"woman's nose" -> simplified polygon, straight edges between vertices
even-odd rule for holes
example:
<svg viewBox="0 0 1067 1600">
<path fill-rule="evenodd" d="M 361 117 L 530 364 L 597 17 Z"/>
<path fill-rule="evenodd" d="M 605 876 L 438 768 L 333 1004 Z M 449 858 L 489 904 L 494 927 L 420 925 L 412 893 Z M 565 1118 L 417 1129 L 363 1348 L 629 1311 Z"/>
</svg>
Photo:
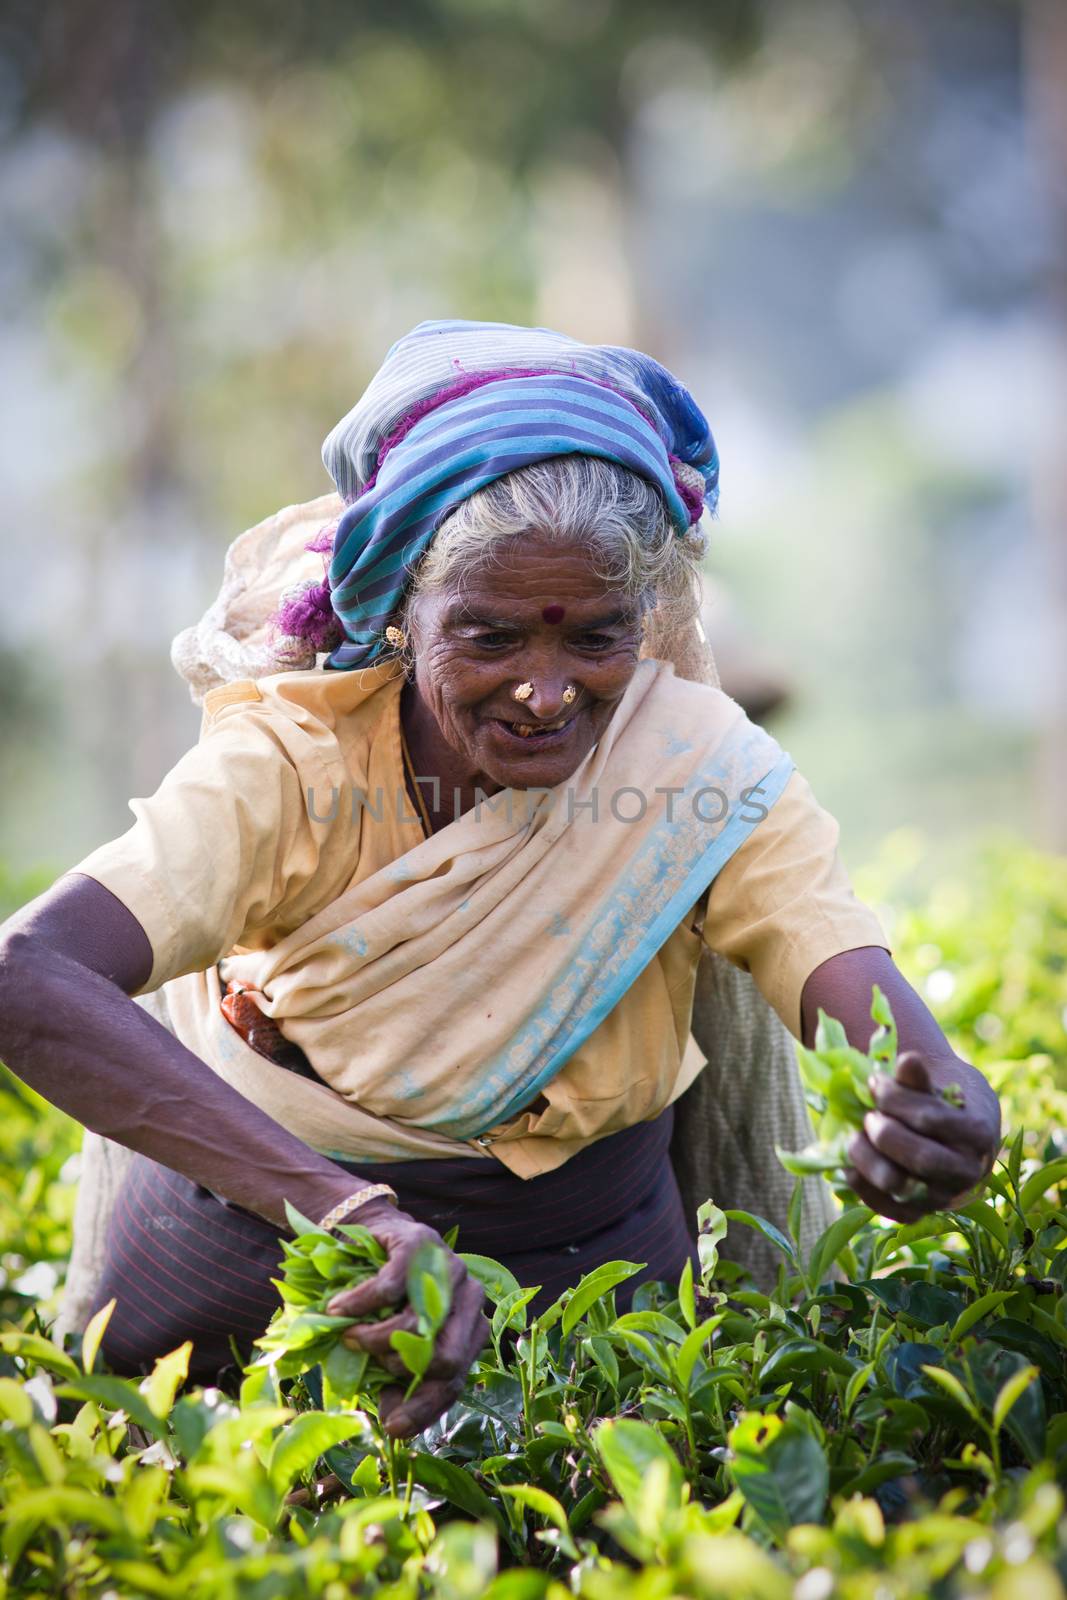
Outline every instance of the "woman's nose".
<svg viewBox="0 0 1067 1600">
<path fill-rule="evenodd" d="M 569 702 L 563 698 L 570 682 L 563 673 L 546 672 L 543 668 L 538 676 L 531 676 L 525 680 L 532 685 L 532 692 L 523 699 L 523 709 L 532 717 L 545 721 L 550 721 L 560 716 L 566 709 Z"/>
</svg>

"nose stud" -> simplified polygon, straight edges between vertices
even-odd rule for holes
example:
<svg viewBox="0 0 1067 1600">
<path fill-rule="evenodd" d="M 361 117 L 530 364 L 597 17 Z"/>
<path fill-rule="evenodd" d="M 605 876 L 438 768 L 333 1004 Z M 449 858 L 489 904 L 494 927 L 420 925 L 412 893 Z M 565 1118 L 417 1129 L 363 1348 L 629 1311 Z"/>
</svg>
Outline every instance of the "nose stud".
<svg viewBox="0 0 1067 1600">
<path fill-rule="evenodd" d="M 513 699 L 519 702 L 526 702 L 534 692 L 534 686 L 531 682 L 527 681 L 520 684 L 512 691 Z M 565 686 L 561 699 L 564 704 L 570 705 L 577 697 L 578 690 L 572 683 Z"/>
</svg>

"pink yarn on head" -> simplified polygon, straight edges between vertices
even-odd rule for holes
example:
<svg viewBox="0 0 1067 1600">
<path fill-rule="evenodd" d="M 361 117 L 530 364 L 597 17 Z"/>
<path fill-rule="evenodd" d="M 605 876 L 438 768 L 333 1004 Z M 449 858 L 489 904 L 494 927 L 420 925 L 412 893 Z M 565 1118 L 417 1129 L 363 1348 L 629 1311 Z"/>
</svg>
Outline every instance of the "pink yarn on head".
<svg viewBox="0 0 1067 1600">
<path fill-rule="evenodd" d="M 305 549 L 311 552 L 332 554 L 337 525 L 336 523 L 326 526 L 305 545 Z"/>
<path fill-rule="evenodd" d="M 324 560 L 324 576 L 318 583 L 307 582 L 284 594 L 280 605 L 269 621 L 275 633 L 286 637 L 304 640 L 318 652 L 334 649 L 343 637 L 343 629 L 332 605 L 328 569 L 328 560 Z M 306 550 L 322 554 L 327 557 L 332 554 L 337 524 L 329 524 L 304 545 Z"/>
<path fill-rule="evenodd" d="M 282 604 L 271 620 L 273 625 L 281 634 L 306 640 L 319 651 L 333 648 L 339 641 L 340 623 L 332 607 L 330 586 L 327 576 L 318 583 L 307 586 Z"/>
</svg>

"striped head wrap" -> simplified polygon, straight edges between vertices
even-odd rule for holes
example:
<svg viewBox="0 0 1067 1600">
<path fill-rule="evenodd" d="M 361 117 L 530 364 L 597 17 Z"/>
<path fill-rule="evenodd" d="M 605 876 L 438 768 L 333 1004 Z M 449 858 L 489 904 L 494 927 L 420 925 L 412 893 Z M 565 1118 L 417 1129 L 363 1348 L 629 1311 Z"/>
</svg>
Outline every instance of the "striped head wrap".
<svg viewBox="0 0 1067 1600">
<path fill-rule="evenodd" d="M 323 446 L 323 459 L 348 506 L 334 530 L 327 580 L 283 604 L 277 622 L 283 633 L 315 638 L 318 648 L 335 642 L 338 621 L 345 635 L 325 664 L 343 670 L 370 665 L 389 649 L 383 634 L 399 609 L 412 571 L 446 515 L 470 495 L 513 470 L 555 456 L 578 453 L 605 457 L 657 485 L 679 536 L 717 501 L 718 457 L 707 422 L 686 389 L 661 365 L 640 352 L 614 346 L 590 346 L 548 330 L 459 321 L 424 322 L 391 347 L 380 370 L 354 409 L 333 430 Z"/>
</svg>

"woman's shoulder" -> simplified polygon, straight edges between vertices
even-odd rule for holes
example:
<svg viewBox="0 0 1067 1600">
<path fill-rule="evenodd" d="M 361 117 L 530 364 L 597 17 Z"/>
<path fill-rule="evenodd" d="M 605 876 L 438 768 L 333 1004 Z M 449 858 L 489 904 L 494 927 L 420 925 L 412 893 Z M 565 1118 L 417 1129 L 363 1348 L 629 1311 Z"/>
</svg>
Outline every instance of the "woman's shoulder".
<svg viewBox="0 0 1067 1600">
<path fill-rule="evenodd" d="M 283 672 L 256 679 L 242 679 L 216 687 L 204 696 L 201 743 L 221 737 L 230 742 L 255 741 L 267 737 L 278 747 L 279 755 L 300 768 L 310 763 L 318 768 L 342 769 L 348 778 L 365 770 L 384 723 L 390 721 L 403 679 L 395 663 L 385 667 L 346 672 L 321 670 Z"/>
<path fill-rule="evenodd" d="M 394 661 L 381 666 L 352 671 L 332 671 L 317 667 L 311 670 L 278 672 L 267 676 L 241 679 L 220 685 L 204 694 L 203 705 L 205 725 L 215 725 L 224 713 L 236 707 L 255 707 L 258 714 L 301 723 L 317 721 L 326 726 L 335 726 L 339 720 L 363 714 L 363 719 L 369 722 L 382 714 L 393 695 L 399 693 L 403 673 Z"/>
</svg>

